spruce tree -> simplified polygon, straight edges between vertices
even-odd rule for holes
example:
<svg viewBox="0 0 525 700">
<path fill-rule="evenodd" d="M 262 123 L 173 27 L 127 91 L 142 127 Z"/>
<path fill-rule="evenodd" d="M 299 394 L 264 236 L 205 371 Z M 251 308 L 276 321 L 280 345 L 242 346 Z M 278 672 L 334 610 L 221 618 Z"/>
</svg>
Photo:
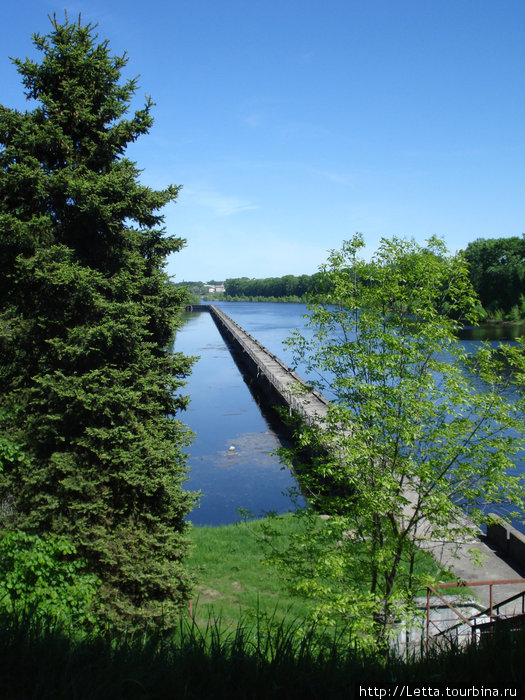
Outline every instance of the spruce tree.
<svg viewBox="0 0 525 700">
<path fill-rule="evenodd" d="M 111 55 L 107 41 L 99 42 L 94 26 L 53 19 L 50 34 L 32 37 L 43 60 L 14 60 L 34 109 L 24 112 L 0 106 L 0 413 L 3 431 L 21 447 L 26 459 L 7 462 L 0 474 L 0 497 L 11 504 L 11 527 L 31 533 L 55 533 L 68 536 L 91 571 L 102 579 L 98 611 L 104 618 L 126 625 L 149 622 L 169 624 L 188 595 L 191 582 L 184 565 L 186 551 L 185 518 L 195 501 L 182 487 L 186 472 L 184 449 L 190 438 L 188 429 L 175 417 L 187 401 L 179 392 L 192 364 L 189 359 L 167 349 L 179 322 L 185 292 L 170 283 L 164 268 L 167 256 L 183 247 L 184 240 L 165 235 L 160 209 L 178 196 L 178 186 L 155 191 L 141 184 L 136 164 L 125 157 L 126 146 L 152 127 L 151 101 L 126 118 L 137 80 L 122 81 L 121 74 L 127 58 Z"/>
</svg>

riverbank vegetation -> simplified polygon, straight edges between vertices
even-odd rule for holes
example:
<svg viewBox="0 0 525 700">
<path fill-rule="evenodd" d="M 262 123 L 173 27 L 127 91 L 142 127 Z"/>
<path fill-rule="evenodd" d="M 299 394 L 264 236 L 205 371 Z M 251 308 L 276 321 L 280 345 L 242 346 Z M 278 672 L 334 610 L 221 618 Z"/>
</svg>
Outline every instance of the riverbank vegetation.
<svg viewBox="0 0 525 700">
<path fill-rule="evenodd" d="M 489 239 L 478 239 L 468 245 L 465 251 L 465 258 L 469 266 L 469 276 L 474 289 L 480 300 L 486 319 L 490 321 L 499 322 L 505 321 L 515 323 L 525 320 L 525 234 L 520 237 Z"/>
<path fill-rule="evenodd" d="M 189 562 L 197 583 L 193 592 L 192 608 L 197 622 L 205 626 L 208 619 L 219 617 L 226 627 L 235 628 L 240 617 L 250 621 L 258 618 L 282 622 L 285 618 L 306 621 L 311 617 L 311 607 L 302 597 L 291 594 L 279 572 L 265 563 L 265 545 L 269 547 L 265 533 L 267 525 L 265 520 L 246 521 L 242 520 L 235 524 L 215 527 L 193 527 L 191 531 L 192 550 Z M 280 536 L 288 541 L 292 532 L 297 530 L 295 519 L 290 515 L 278 516 L 277 529 Z"/>
<path fill-rule="evenodd" d="M 57 700 L 133 700 L 187 698 L 361 698 L 360 686 L 393 688 L 410 682 L 415 687 L 475 686 L 516 688 L 525 684 L 525 671 L 521 660 L 525 651 L 525 636 L 501 634 L 474 647 L 432 647 L 425 653 L 417 646 L 409 655 L 393 652 L 386 656 L 354 646 L 351 629 L 323 627 L 311 620 L 311 609 L 300 596 L 290 594 L 278 573 L 263 563 L 273 538 L 266 538 L 265 529 L 270 523 L 279 530 L 281 539 L 290 537 L 297 525 L 292 515 L 216 528 L 193 528 L 191 534 L 194 549 L 190 562 L 198 571 L 200 583 L 193 600 L 192 617 L 188 606 L 168 632 L 150 628 L 147 633 L 109 629 L 90 632 L 62 619 L 34 614 L 32 610 L 2 613 L 0 627 L 0 697 L 12 700 L 53 698 Z"/>
<path fill-rule="evenodd" d="M 194 527 L 191 532 L 192 551 L 189 564 L 198 582 L 193 593 L 192 609 L 197 622 L 202 626 L 211 618 L 220 617 L 222 625 L 235 628 L 240 617 L 246 620 L 272 620 L 272 624 L 280 624 L 286 620 L 293 620 L 307 626 L 316 621 L 319 631 L 332 629 L 334 620 L 328 622 L 317 615 L 316 610 L 323 597 L 320 586 L 318 596 L 306 597 L 297 591 L 293 575 L 319 559 L 320 553 L 315 544 L 317 538 L 312 536 L 310 523 L 289 513 L 284 515 L 271 515 L 262 519 L 244 519 L 235 524 L 217 527 Z M 424 579 L 454 580 L 449 573 L 442 570 L 430 554 L 418 550 L 413 563 L 417 575 Z M 286 577 L 272 563 L 279 554 L 289 549 L 293 541 L 299 539 L 304 543 L 293 566 L 290 561 L 290 576 Z M 324 531 L 327 547 L 323 554 L 326 558 L 334 556 L 331 534 L 333 524 L 315 514 L 315 527 L 319 535 Z M 348 582 L 342 577 L 334 580 L 333 573 L 328 572 L 320 584 L 329 585 L 341 596 L 348 589 Z M 366 579 L 362 578 L 362 593 L 366 594 Z M 417 595 L 425 595 L 423 586 Z"/>
<path fill-rule="evenodd" d="M 308 303 L 307 334 L 294 330 L 288 342 L 310 385 L 331 399 L 321 426 L 299 421 L 291 447 L 280 450 L 287 464 L 295 470 L 309 507 L 296 511 L 307 527 L 289 547 L 275 553 L 274 559 L 297 592 L 316 599 L 319 617 L 351 619 L 357 637 L 376 646 L 387 646 L 394 620 L 410 616 L 417 589 L 430 581 L 412 566 L 419 547 L 428 540 L 456 542 L 475 535 L 475 526 L 487 522 L 487 507 L 509 506 L 523 518 L 525 503 L 523 477 L 515 473 L 514 459 L 525 446 L 523 424 L 525 404 L 522 395 L 525 360 L 523 342 L 495 349 L 485 344 L 469 356 L 457 338 L 462 325 L 476 323 L 479 307 L 463 256 L 449 256 L 442 241 L 432 237 L 423 248 L 411 241 L 383 239 L 371 261 L 362 260 L 363 237 L 358 234 L 337 251 L 331 252 Z M 330 526 L 319 530 L 314 513 L 331 514 Z M 480 392 L 473 383 L 474 376 L 484 385 Z M 505 393 L 510 386 L 516 392 L 510 400 Z M 339 590 L 338 581 L 345 581 L 344 592 Z M 305 551 L 312 553 L 306 562 L 303 557 Z"/>
<path fill-rule="evenodd" d="M 479 321 L 516 323 L 525 322 L 525 234 L 521 237 L 485 239 L 477 239 L 469 244 L 463 253 L 468 266 L 469 280 L 480 301 Z M 318 285 L 319 274 L 309 275 L 286 275 L 282 277 L 262 278 L 231 278 L 224 281 L 225 292 L 209 294 L 209 286 L 201 282 L 183 282 L 178 284 L 187 287 L 192 294 L 207 301 L 217 300 L 255 302 L 305 302 Z"/>
</svg>

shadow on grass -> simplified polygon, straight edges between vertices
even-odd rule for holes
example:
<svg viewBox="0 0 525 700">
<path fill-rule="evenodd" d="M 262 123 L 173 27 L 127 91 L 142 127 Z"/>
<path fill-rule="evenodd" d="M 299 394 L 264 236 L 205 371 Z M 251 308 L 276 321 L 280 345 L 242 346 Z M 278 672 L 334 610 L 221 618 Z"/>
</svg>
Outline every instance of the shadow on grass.
<svg viewBox="0 0 525 700">
<path fill-rule="evenodd" d="M 319 638 L 314 628 L 304 630 L 298 622 L 239 624 L 235 630 L 222 630 L 220 620 L 201 627 L 184 618 L 170 634 L 138 633 L 124 635 L 108 631 L 105 635 L 90 635 L 68 632 L 49 623 L 37 623 L 27 618 L 12 616 L 2 618 L 0 630 L 0 699 L 5 700 L 86 700 L 124 700 L 198 698 L 317 698 L 330 699 L 362 697 L 362 687 L 386 687 L 391 683 L 441 686 L 525 687 L 525 634 L 501 634 L 475 647 L 434 650 L 417 660 L 386 659 L 357 651 L 342 642 L 343 637 Z"/>
</svg>

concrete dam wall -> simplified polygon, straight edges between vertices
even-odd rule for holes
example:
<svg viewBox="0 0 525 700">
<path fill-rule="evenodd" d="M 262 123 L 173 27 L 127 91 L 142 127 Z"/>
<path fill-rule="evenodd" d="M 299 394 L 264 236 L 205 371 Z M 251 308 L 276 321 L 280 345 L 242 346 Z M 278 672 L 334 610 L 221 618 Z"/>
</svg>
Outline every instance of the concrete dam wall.
<svg viewBox="0 0 525 700">
<path fill-rule="evenodd" d="M 301 378 L 278 358 L 222 311 L 210 304 L 208 308 L 218 329 L 233 355 L 247 382 L 255 393 L 262 396 L 266 402 L 272 406 L 284 406 L 291 412 L 296 411 L 309 423 L 321 422 L 328 409 L 329 401 L 318 392 L 310 390 Z"/>
</svg>

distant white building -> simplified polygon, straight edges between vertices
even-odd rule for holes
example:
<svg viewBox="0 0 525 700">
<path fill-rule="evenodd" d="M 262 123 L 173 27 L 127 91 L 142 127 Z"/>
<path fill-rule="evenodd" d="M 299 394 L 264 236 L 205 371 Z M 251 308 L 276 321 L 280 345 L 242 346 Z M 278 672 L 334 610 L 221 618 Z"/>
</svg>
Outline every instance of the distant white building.
<svg viewBox="0 0 525 700">
<path fill-rule="evenodd" d="M 207 288 L 208 293 L 224 293 L 225 291 L 225 287 L 223 283 L 218 284 L 214 285 L 207 284 L 203 285 Z"/>
</svg>

